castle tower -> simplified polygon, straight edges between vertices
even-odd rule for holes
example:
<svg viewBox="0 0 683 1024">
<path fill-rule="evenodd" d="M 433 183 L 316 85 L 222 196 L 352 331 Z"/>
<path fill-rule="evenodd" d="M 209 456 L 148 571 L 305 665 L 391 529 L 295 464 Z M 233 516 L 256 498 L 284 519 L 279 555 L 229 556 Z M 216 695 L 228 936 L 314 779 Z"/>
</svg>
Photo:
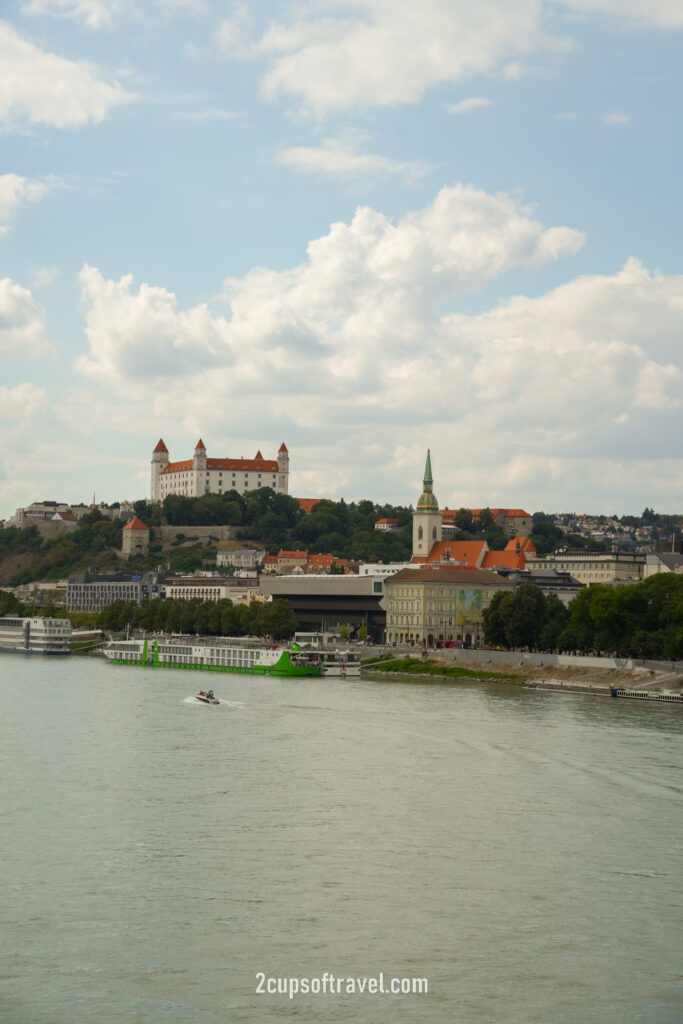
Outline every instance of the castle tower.
<svg viewBox="0 0 683 1024">
<path fill-rule="evenodd" d="M 207 460 L 206 449 L 202 439 L 200 438 L 197 443 L 194 451 L 193 462 L 194 479 L 193 482 L 193 492 L 194 496 L 198 496 L 204 493 L 208 488 L 207 471 Z"/>
<path fill-rule="evenodd" d="M 427 558 L 435 542 L 442 541 L 442 517 L 437 500 L 433 492 L 433 483 L 430 453 L 428 448 L 426 460 L 422 494 L 418 500 L 413 516 L 413 540 L 412 553 L 413 557 Z"/>
<path fill-rule="evenodd" d="M 135 517 L 126 524 L 122 531 L 122 553 L 129 558 L 137 554 L 147 554 L 149 547 L 149 529 L 139 518 Z"/>
<path fill-rule="evenodd" d="M 277 457 L 278 469 L 278 490 L 282 493 L 288 494 L 289 460 L 288 450 L 284 442 L 280 446 Z"/>
<path fill-rule="evenodd" d="M 169 464 L 169 453 L 164 441 L 160 437 L 159 441 L 154 449 L 151 464 L 151 501 L 161 501 L 161 485 L 160 478 L 164 468 Z"/>
</svg>

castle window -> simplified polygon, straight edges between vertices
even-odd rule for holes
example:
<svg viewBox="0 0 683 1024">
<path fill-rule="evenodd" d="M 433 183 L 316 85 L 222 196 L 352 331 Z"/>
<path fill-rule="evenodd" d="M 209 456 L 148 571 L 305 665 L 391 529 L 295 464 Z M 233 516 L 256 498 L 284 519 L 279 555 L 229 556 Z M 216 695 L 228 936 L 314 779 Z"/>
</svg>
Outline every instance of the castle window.
<svg viewBox="0 0 683 1024">
<path fill-rule="evenodd" d="M 423 527 L 420 525 L 418 529 L 418 540 L 422 540 L 423 538 Z"/>
<path fill-rule="evenodd" d="M 433 527 L 432 535 L 432 539 L 435 540 L 437 535 L 436 527 Z"/>
</svg>

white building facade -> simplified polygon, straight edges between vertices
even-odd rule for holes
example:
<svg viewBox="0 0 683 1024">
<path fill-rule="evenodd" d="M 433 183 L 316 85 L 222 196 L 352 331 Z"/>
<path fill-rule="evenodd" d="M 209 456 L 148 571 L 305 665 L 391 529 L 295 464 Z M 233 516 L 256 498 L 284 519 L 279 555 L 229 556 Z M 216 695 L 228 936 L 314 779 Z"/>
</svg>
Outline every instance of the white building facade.
<svg viewBox="0 0 683 1024">
<path fill-rule="evenodd" d="M 289 485 L 289 454 L 284 442 L 280 447 L 276 459 L 267 460 L 259 450 L 253 459 L 208 457 L 204 443 L 201 439 L 197 442 L 192 459 L 171 463 L 168 449 L 161 438 L 153 451 L 151 467 L 151 501 L 162 501 L 170 494 L 197 497 L 207 493 L 220 494 L 234 490 L 242 494 L 268 486 L 278 493 L 287 494 Z"/>
</svg>

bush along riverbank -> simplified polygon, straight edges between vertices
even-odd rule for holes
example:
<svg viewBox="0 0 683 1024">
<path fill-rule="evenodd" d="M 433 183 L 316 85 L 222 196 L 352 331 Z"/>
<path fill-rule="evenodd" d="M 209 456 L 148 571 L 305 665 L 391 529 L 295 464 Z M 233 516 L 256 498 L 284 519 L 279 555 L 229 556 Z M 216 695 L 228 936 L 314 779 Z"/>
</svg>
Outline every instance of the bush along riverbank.
<svg viewBox="0 0 683 1024">
<path fill-rule="evenodd" d="M 470 669 L 446 664 L 442 661 L 432 659 L 400 658 L 385 659 L 362 665 L 363 673 L 368 672 L 412 677 L 417 681 L 427 681 L 432 678 L 436 681 L 441 681 L 445 679 L 482 680 L 519 683 L 519 677 L 512 674 Z"/>
</svg>

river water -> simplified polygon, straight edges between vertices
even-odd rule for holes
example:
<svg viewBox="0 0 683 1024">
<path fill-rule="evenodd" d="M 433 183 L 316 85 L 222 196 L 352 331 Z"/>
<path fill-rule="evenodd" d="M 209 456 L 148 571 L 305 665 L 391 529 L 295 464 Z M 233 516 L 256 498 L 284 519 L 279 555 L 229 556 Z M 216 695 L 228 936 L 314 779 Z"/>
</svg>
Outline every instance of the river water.
<svg viewBox="0 0 683 1024">
<path fill-rule="evenodd" d="M 489 685 L 444 686 L 370 680 L 300 681 L 111 666 L 96 658 L 44 659 L 0 655 L 1 822 L 0 1019 L 5 1024 L 118 1024 L 124 1022 L 416 1022 L 423 1024 L 678 1024 L 683 1018 L 681 943 L 681 766 L 683 707 Z M 325 972 L 339 979 L 427 979 L 427 994 L 350 993 L 290 995 L 255 991 L 280 979 L 322 979 Z M 197 705 L 191 697 L 207 681 L 229 703 L 216 708 Z"/>
</svg>

